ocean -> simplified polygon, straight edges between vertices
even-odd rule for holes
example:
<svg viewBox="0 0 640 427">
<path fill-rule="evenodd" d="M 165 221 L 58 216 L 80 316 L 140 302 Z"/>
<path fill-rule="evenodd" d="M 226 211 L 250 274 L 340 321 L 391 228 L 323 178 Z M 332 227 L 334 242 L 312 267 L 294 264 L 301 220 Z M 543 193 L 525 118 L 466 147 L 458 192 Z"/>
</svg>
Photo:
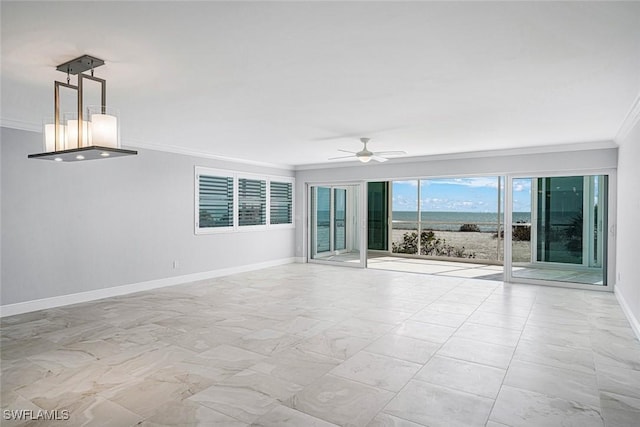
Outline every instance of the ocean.
<svg viewBox="0 0 640 427">
<path fill-rule="evenodd" d="M 478 226 L 481 231 L 486 232 L 496 231 L 497 223 L 497 213 L 485 212 L 452 212 L 430 211 L 421 211 L 422 228 L 444 231 L 458 231 L 462 224 L 474 224 Z M 417 215 L 416 212 L 393 211 L 393 216 L 394 228 L 403 229 L 403 228 L 410 229 L 414 228 Z M 530 222 L 531 217 L 529 212 L 513 212 L 513 222 Z M 500 218 L 500 223 L 504 224 L 504 219 Z"/>
<path fill-rule="evenodd" d="M 497 225 L 497 214 L 494 212 L 452 212 L 430 211 L 421 211 L 422 228 L 444 231 L 458 231 L 462 224 L 473 224 L 478 225 L 479 229 L 484 232 L 495 232 Z M 394 211 L 393 216 L 394 228 L 399 229 L 416 229 L 417 212 Z M 318 214 L 318 227 L 329 227 L 329 211 L 320 211 Z M 529 212 L 513 212 L 513 222 L 530 222 L 531 217 Z M 501 217 L 501 225 L 505 222 Z"/>
</svg>

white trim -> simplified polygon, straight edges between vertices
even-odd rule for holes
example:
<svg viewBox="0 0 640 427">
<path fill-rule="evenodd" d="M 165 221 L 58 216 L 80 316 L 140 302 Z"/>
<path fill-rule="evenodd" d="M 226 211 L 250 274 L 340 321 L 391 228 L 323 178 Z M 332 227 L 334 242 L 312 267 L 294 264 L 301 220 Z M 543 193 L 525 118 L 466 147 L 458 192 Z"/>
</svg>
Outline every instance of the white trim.
<svg viewBox="0 0 640 427">
<path fill-rule="evenodd" d="M 615 137 L 615 141 L 619 141 L 626 138 L 629 133 L 636 125 L 640 120 L 640 94 L 638 94 L 627 114 L 622 122 L 620 127 Z"/>
<path fill-rule="evenodd" d="M 106 288 L 83 292 L 5 305 L 0 306 L 0 317 L 10 316 L 35 311 L 91 301 L 161 288 L 202 280 L 268 268 L 297 262 L 296 258 L 291 257 L 270 261 L 203 272 L 165 278 Z"/>
<path fill-rule="evenodd" d="M 152 144 L 139 141 L 128 140 L 126 145 L 146 149 L 157 151 L 173 153 L 202 158 L 206 158 L 242 164 L 294 171 L 294 165 L 281 164 L 265 162 L 250 160 L 234 157 L 225 156 L 213 154 L 209 152 L 184 148 L 176 146 L 160 145 Z"/>
<path fill-rule="evenodd" d="M 43 132 L 43 124 L 36 124 L 32 122 L 23 121 L 21 120 L 2 117 L 0 120 L 0 127 L 7 128 L 15 129 L 19 130 L 36 132 L 41 133 Z"/>
<path fill-rule="evenodd" d="M 489 150 L 429 155 L 394 157 L 384 164 L 378 164 L 370 163 L 364 164 L 358 161 L 345 161 L 309 164 L 295 165 L 293 170 L 298 171 L 352 167 L 375 167 L 392 163 L 406 163 L 429 162 L 449 160 L 467 159 L 521 155 L 542 154 L 565 152 L 582 151 L 617 148 L 616 143 L 611 140 L 606 140 L 604 141 L 596 141 L 554 145 L 544 145 L 516 148 Z M 504 175 L 503 172 L 498 175 Z"/>
<path fill-rule="evenodd" d="M 640 322 L 635 316 L 633 312 L 627 303 L 626 299 L 621 291 L 619 286 L 617 286 L 614 292 L 617 299 L 632 328 L 637 338 L 640 340 Z"/>
</svg>

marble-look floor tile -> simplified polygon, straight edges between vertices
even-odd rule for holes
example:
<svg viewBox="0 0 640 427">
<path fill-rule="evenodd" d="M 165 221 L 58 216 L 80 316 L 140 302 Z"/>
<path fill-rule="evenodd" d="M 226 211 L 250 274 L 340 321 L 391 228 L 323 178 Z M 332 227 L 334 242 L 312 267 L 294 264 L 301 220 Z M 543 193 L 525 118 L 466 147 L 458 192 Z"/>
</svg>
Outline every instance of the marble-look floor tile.
<svg viewBox="0 0 640 427">
<path fill-rule="evenodd" d="M 293 264 L 0 319 L 1 408 L 69 409 L 74 419 L 51 425 L 210 425 L 236 427 L 255 423 L 294 425 L 334 424 L 421 426 L 427 416 L 431 424 L 457 424 L 480 402 L 467 403 L 466 398 L 494 398 L 500 372 L 508 369 L 487 427 L 526 425 L 602 425 L 602 416 L 608 426 L 633 425 L 639 417 L 640 345 L 613 294 L 459 278 L 302 264 Z M 416 411 L 385 413 L 379 396 L 394 397 L 393 392 L 367 385 L 366 381 L 396 390 L 407 399 L 418 386 L 430 388 L 415 403 Z M 410 373 L 406 370 L 393 377 L 381 359 L 410 366 L 428 364 L 399 389 Z M 319 416 L 282 405 L 308 393 L 305 405 L 317 408 Z M 214 408 L 189 399 L 207 391 Z M 456 263 L 439 263 L 443 269 L 458 268 Z M 480 415 L 465 419 L 472 425 L 484 417 Z M 329 374 L 331 370 L 351 378 Z M 465 407 L 457 413 L 456 403 Z"/>
<path fill-rule="evenodd" d="M 365 348 L 366 351 L 412 362 L 422 364 L 426 363 L 439 348 L 442 345 L 426 341 L 395 334 L 387 334 L 377 340 L 369 346 Z"/>
<path fill-rule="evenodd" d="M 504 369 L 508 367 L 515 348 L 507 346 L 460 338 L 451 337 L 441 348 L 436 354 L 443 356 L 459 359 Z"/>
<path fill-rule="evenodd" d="M 471 323 L 465 323 L 454 334 L 455 337 L 474 340 L 507 346 L 516 346 L 520 338 L 521 332 L 517 330 Z"/>
<path fill-rule="evenodd" d="M 537 326 L 528 322 L 523 331 L 521 339 L 530 341 L 574 348 L 581 348 L 591 350 L 591 340 L 588 332 L 588 328 L 584 330 L 580 328 L 576 330 L 568 330 L 565 328 L 558 328 L 551 325 L 548 327 Z"/>
<path fill-rule="evenodd" d="M 181 361 L 193 365 L 198 365 L 205 366 L 211 369 L 219 370 L 221 374 L 226 373 L 232 375 L 244 370 L 266 358 L 266 356 L 261 354 L 230 345 L 223 344 L 210 350 L 198 354 L 193 357 Z"/>
<path fill-rule="evenodd" d="M 304 386 L 310 384 L 341 363 L 343 361 L 317 353 L 306 351 L 298 348 L 294 348 L 278 353 L 251 366 L 251 370 L 267 374 L 286 381 Z"/>
<path fill-rule="evenodd" d="M 599 389 L 604 392 L 632 397 L 640 400 L 640 371 L 624 368 L 620 368 L 606 365 L 602 365 L 598 370 L 596 374 L 597 376 Z"/>
<path fill-rule="evenodd" d="M 434 384 L 455 389 L 485 397 L 495 399 L 502 384 L 506 371 L 502 369 L 497 368 L 445 357 L 435 356 L 415 375 L 414 379 L 428 382 Z"/>
<path fill-rule="evenodd" d="M 640 341 L 631 337 L 623 337 L 610 330 L 599 330 L 593 333 L 591 339 L 596 365 L 606 365 L 637 370 L 640 370 Z"/>
<path fill-rule="evenodd" d="M 335 331 L 330 329 L 323 332 L 313 337 L 303 341 L 296 345 L 296 348 L 321 354 L 334 358 L 344 360 L 361 350 L 371 343 L 372 339 L 356 337 L 344 332 Z"/>
<path fill-rule="evenodd" d="M 279 401 L 284 401 L 303 389 L 303 386 L 255 371 L 248 369 L 217 383 L 223 386 L 245 388 L 262 393 Z"/>
<path fill-rule="evenodd" d="M 455 332 L 455 328 L 409 320 L 403 323 L 392 331 L 396 334 L 437 343 L 443 343 Z"/>
<path fill-rule="evenodd" d="M 188 398 L 189 401 L 196 402 L 214 410 L 244 422 L 249 423 L 253 422 L 268 412 L 274 407 L 278 405 L 278 401 L 266 395 L 266 394 L 243 387 L 232 386 L 214 385 Z"/>
<path fill-rule="evenodd" d="M 262 354 L 267 356 L 294 346 L 297 343 L 301 341 L 301 338 L 293 335 L 289 335 L 284 332 L 271 329 L 264 329 L 242 336 L 235 344 L 235 346 L 258 353 Z"/>
<path fill-rule="evenodd" d="M 387 414 L 380 412 L 366 427 L 424 427 L 423 425 Z"/>
<path fill-rule="evenodd" d="M 320 320 L 302 316 L 296 316 L 294 319 L 285 321 L 273 326 L 273 329 L 285 332 L 287 334 L 303 338 L 309 338 L 325 330 L 334 325 L 334 322 Z"/>
<path fill-rule="evenodd" d="M 329 372 L 334 375 L 353 380 L 379 388 L 397 392 L 412 378 L 422 365 L 389 357 L 361 351 Z"/>
<path fill-rule="evenodd" d="M 456 314 L 433 310 L 428 307 L 425 309 L 420 311 L 412 316 L 410 320 L 426 323 L 428 323 L 456 328 L 460 326 L 467 320 L 468 316 L 464 314 Z"/>
<path fill-rule="evenodd" d="M 478 304 L 474 303 L 470 304 L 462 303 L 458 303 L 451 301 L 437 301 L 427 306 L 430 311 L 438 311 L 469 316 L 478 308 Z"/>
<path fill-rule="evenodd" d="M 550 397 L 536 392 L 515 388 L 506 385 L 502 387 L 490 416 L 490 420 L 513 427 L 567 426 L 594 427 L 603 427 L 604 423 L 601 415 L 594 407 L 555 397 Z"/>
<path fill-rule="evenodd" d="M 538 341 L 533 341 L 521 339 L 517 347 L 513 359 L 539 364 L 591 374 L 595 373 L 595 366 L 593 353 L 590 349 L 561 346 Z"/>
<path fill-rule="evenodd" d="M 482 311 L 476 311 L 468 318 L 468 322 L 471 323 L 504 328 L 522 331 L 524 328 L 527 318 L 523 316 L 517 316 L 507 315 Z"/>
<path fill-rule="evenodd" d="M 209 326 L 207 330 L 189 331 L 169 336 L 164 339 L 165 342 L 199 353 L 205 351 L 210 350 L 222 344 L 228 344 L 232 345 L 240 339 L 241 335 L 224 329 Z"/>
<path fill-rule="evenodd" d="M 606 392 L 602 392 L 600 398 L 603 416 L 607 427 L 636 427 L 640 419 L 640 399 L 633 397 Z"/>
<path fill-rule="evenodd" d="M 410 311 L 402 311 L 378 308 L 372 308 L 360 312 L 354 315 L 355 317 L 366 320 L 374 321 L 389 324 L 397 324 L 402 322 L 410 317 L 413 313 Z"/>
<path fill-rule="evenodd" d="M 15 391 L 23 397 L 30 400 L 43 409 L 51 410 L 68 407 L 77 401 L 106 392 L 117 387 L 135 384 L 141 380 L 116 368 L 103 365 L 98 363 L 88 365 L 73 369 L 66 369 L 58 373 L 16 389 Z"/>
<path fill-rule="evenodd" d="M 200 404 L 189 400 L 179 402 L 172 402 L 162 407 L 151 416 L 147 418 L 139 425 L 143 427 L 187 426 L 243 427 L 248 427 L 249 423 L 245 423 Z"/>
<path fill-rule="evenodd" d="M 348 427 L 366 426 L 393 396 L 391 392 L 330 375 L 326 375 L 292 397 L 285 404 L 291 408 L 338 425 Z"/>
<path fill-rule="evenodd" d="M 100 393 L 100 395 L 140 416 L 145 418 L 151 416 L 160 408 L 172 402 L 181 401 L 193 394 L 187 384 L 176 382 L 159 381 L 151 378 L 145 378 L 132 383 L 127 383 L 112 389 Z"/>
<path fill-rule="evenodd" d="M 525 362 L 517 361 L 512 361 L 503 384 L 513 387 L 537 392 L 551 397 L 555 397 L 570 401 L 574 401 L 586 406 L 599 407 L 599 400 L 597 379 L 594 373 L 589 374 Z"/>
<path fill-rule="evenodd" d="M 333 333 L 341 333 L 366 339 L 374 339 L 388 332 L 396 326 L 391 324 L 374 321 L 355 318 L 352 318 L 339 323 L 331 328 L 327 329 L 326 332 Z"/>
<path fill-rule="evenodd" d="M 463 427 L 484 426 L 491 410 L 494 400 L 420 381 L 413 380 L 383 409 L 385 413 L 421 424 L 434 427 L 455 426 Z"/>
<path fill-rule="evenodd" d="M 275 407 L 270 411 L 251 424 L 251 427 L 298 427 L 302 426 L 307 427 L 337 427 L 337 425 L 296 410 L 285 406 L 280 405 Z"/>
</svg>

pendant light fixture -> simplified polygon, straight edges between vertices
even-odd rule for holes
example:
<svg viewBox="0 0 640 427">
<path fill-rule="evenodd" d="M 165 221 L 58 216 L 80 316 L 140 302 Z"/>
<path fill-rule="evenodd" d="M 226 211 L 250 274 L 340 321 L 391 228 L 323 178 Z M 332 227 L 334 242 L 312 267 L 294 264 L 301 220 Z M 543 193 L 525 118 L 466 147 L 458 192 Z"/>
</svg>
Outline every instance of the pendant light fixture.
<svg viewBox="0 0 640 427">
<path fill-rule="evenodd" d="M 57 70 L 67 74 L 67 83 L 54 81 L 54 118 L 53 123 L 45 123 L 43 131 L 45 152 L 29 155 L 28 158 L 51 160 L 59 162 L 68 162 L 136 155 L 137 151 L 120 149 L 119 127 L 117 113 L 106 106 L 106 80 L 94 77 L 94 69 L 104 64 L 103 60 L 88 55 L 84 55 L 58 66 Z M 100 106 L 84 107 L 84 80 L 88 80 L 101 84 Z M 60 88 L 75 90 L 77 94 L 76 111 L 62 114 L 60 110 Z M 77 85 L 70 84 L 70 75 L 77 75 Z M 90 75 L 84 73 L 90 70 Z"/>
</svg>

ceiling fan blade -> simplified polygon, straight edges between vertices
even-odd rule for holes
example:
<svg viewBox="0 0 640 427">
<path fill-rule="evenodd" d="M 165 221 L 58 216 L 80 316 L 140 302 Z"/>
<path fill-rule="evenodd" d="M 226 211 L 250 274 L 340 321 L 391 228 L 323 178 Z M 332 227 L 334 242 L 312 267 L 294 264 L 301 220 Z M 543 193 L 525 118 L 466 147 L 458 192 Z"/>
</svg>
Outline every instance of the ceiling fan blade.
<svg viewBox="0 0 640 427">
<path fill-rule="evenodd" d="M 385 162 L 389 160 L 389 159 L 382 157 L 381 157 L 377 155 L 373 155 L 371 158 L 376 161 L 379 162 Z"/>
<path fill-rule="evenodd" d="M 355 160 L 355 156 L 351 155 L 347 156 L 345 156 L 335 157 L 330 158 L 327 160 L 335 160 L 339 159 L 354 158 Z"/>
<path fill-rule="evenodd" d="M 404 151 L 382 151 L 380 152 L 374 152 L 375 155 L 384 156 L 403 155 L 408 154 Z"/>
<path fill-rule="evenodd" d="M 338 149 L 337 151 L 348 153 L 353 154 L 354 154 L 355 156 L 356 152 L 348 151 L 349 150 Z"/>
</svg>

